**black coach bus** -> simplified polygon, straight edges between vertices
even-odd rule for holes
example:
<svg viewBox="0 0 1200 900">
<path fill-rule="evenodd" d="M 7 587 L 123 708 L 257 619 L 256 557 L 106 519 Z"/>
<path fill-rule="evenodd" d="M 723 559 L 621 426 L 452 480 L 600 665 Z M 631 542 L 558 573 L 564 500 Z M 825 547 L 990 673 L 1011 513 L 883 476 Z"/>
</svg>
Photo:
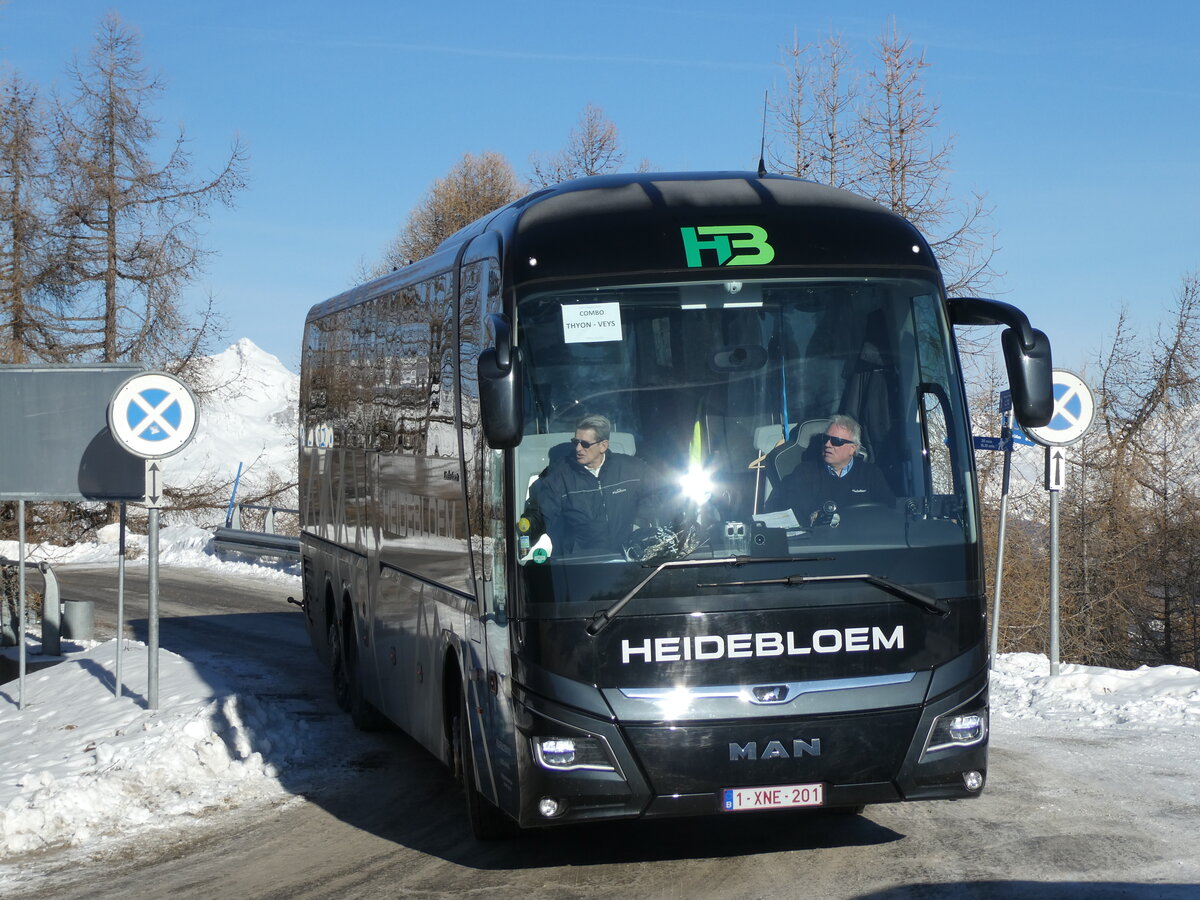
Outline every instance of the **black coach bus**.
<svg viewBox="0 0 1200 900">
<path fill-rule="evenodd" d="M 302 363 L 300 464 L 304 610 L 312 641 L 331 669 L 338 701 L 364 729 L 391 721 L 448 764 L 464 782 L 472 831 L 484 839 L 511 829 L 591 820 L 744 813 L 794 807 L 858 808 L 868 803 L 977 796 L 987 779 L 988 673 L 980 517 L 969 420 L 952 325 L 1006 325 L 1001 336 L 1017 418 L 1027 426 L 1046 424 L 1052 411 L 1050 343 L 1016 308 L 993 300 L 947 298 L 932 249 L 911 224 L 866 199 L 800 180 L 741 173 L 602 175 L 532 193 L 461 230 L 424 259 L 313 307 L 306 320 Z M 634 457 L 655 473 L 648 520 L 621 548 L 564 553 L 531 538 L 524 510 L 538 479 L 564 461 L 581 418 L 597 414 L 611 422 L 608 451 Z M 833 415 L 850 415 L 861 427 L 855 459 L 874 467 L 887 485 L 886 497 L 790 511 L 779 502 L 786 478 L 821 452 Z"/>
</svg>

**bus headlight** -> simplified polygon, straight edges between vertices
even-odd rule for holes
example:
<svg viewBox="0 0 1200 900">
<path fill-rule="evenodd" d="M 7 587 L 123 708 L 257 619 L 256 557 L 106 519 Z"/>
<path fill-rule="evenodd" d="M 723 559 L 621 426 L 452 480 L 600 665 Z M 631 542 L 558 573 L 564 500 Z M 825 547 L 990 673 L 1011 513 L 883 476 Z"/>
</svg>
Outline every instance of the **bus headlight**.
<svg viewBox="0 0 1200 900">
<path fill-rule="evenodd" d="M 966 747 L 979 744 L 987 738 L 988 730 L 988 712 L 986 707 L 963 712 L 961 708 L 943 715 L 936 719 L 931 729 L 925 752 L 929 753 L 953 747 Z"/>
<path fill-rule="evenodd" d="M 543 768 L 554 771 L 588 770 L 597 771 L 616 771 L 603 740 L 592 736 L 533 737 L 533 743 L 536 759 Z"/>
</svg>

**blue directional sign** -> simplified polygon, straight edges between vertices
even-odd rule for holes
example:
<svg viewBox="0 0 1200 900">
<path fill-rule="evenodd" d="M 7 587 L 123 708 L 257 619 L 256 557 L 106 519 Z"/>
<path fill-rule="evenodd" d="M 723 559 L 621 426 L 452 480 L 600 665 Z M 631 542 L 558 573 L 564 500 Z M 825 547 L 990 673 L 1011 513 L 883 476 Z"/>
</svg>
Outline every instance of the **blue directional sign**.
<svg viewBox="0 0 1200 900">
<path fill-rule="evenodd" d="M 1013 425 L 1011 430 L 1014 444 L 1026 446 L 1036 446 L 1036 442 L 1029 438 L 1019 426 Z"/>
<path fill-rule="evenodd" d="M 973 446 L 978 450 L 1000 451 L 1014 449 L 1018 446 L 1036 446 L 1035 442 L 1017 427 L 1013 426 L 1010 440 L 1006 441 L 1001 437 L 977 435 L 973 436 Z"/>
<path fill-rule="evenodd" d="M 999 437 L 974 435 L 973 442 L 975 449 L 980 450 L 998 451 L 1011 449 L 1012 445 L 1011 441 L 1006 441 Z"/>
<path fill-rule="evenodd" d="M 124 382 L 113 395 L 108 414 L 109 426 L 114 438 L 133 454 L 148 459 L 159 459 L 176 453 L 191 440 L 197 426 L 196 402 L 188 387 L 171 375 L 151 372 L 137 375 Z"/>
<path fill-rule="evenodd" d="M 1095 414 L 1095 404 L 1091 391 L 1079 376 L 1066 370 L 1055 369 L 1053 373 L 1054 404 L 1052 419 L 1046 426 L 1026 429 L 1027 435 L 1040 445 L 1051 447 L 1067 446 L 1079 440 L 1092 424 Z"/>
</svg>

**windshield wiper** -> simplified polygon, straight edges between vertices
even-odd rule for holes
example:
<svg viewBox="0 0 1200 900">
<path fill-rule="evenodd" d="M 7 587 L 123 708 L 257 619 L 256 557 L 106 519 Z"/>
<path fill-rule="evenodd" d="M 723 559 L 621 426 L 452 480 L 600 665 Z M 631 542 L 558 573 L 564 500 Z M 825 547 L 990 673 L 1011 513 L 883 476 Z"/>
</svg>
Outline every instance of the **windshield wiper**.
<svg viewBox="0 0 1200 900">
<path fill-rule="evenodd" d="M 755 586 L 775 585 L 788 586 L 802 586 L 806 584 L 825 583 L 843 581 L 861 581 L 941 616 L 950 615 L 950 606 L 946 600 L 937 598 L 879 576 L 864 573 L 859 574 L 825 575 L 810 576 L 794 575 L 781 578 L 705 584 L 699 584 L 698 587 Z"/>
<path fill-rule="evenodd" d="M 664 570 L 668 569 L 701 567 L 723 565 L 735 567 L 753 563 L 808 562 L 832 559 L 832 557 L 796 558 L 790 557 L 754 557 L 742 556 L 703 560 L 669 560 L 658 565 L 655 569 L 633 588 L 607 608 L 595 614 L 586 628 L 589 635 L 595 635 L 602 631 L 645 586 Z M 749 584 L 755 582 L 738 582 L 742 584 Z M 762 583 L 777 583 L 771 581 Z"/>
</svg>

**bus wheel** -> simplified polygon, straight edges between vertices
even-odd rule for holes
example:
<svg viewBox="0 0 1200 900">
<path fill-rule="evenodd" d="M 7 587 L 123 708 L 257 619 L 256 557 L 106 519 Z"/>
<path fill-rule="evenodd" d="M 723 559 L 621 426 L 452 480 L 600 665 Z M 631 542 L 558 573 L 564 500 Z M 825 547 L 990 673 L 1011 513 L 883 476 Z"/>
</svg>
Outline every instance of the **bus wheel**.
<svg viewBox="0 0 1200 900">
<path fill-rule="evenodd" d="M 330 667 L 335 701 L 339 709 L 346 713 L 351 711 L 351 680 L 347 668 L 338 626 L 336 621 L 330 624 L 328 634 L 328 640 L 330 655 Z"/>
<path fill-rule="evenodd" d="M 389 724 L 380 712 L 366 700 L 362 693 L 356 659 L 349 653 L 342 639 L 338 625 L 334 621 L 329 630 L 331 669 L 335 700 L 340 709 L 350 714 L 354 726 L 359 730 L 368 732 L 384 730 Z"/>
<path fill-rule="evenodd" d="M 515 823 L 477 790 L 475 765 L 467 720 L 466 693 L 464 688 L 464 699 L 452 723 L 453 757 L 454 775 L 462 781 L 468 822 L 474 837 L 482 842 L 514 837 L 517 832 Z"/>
</svg>

